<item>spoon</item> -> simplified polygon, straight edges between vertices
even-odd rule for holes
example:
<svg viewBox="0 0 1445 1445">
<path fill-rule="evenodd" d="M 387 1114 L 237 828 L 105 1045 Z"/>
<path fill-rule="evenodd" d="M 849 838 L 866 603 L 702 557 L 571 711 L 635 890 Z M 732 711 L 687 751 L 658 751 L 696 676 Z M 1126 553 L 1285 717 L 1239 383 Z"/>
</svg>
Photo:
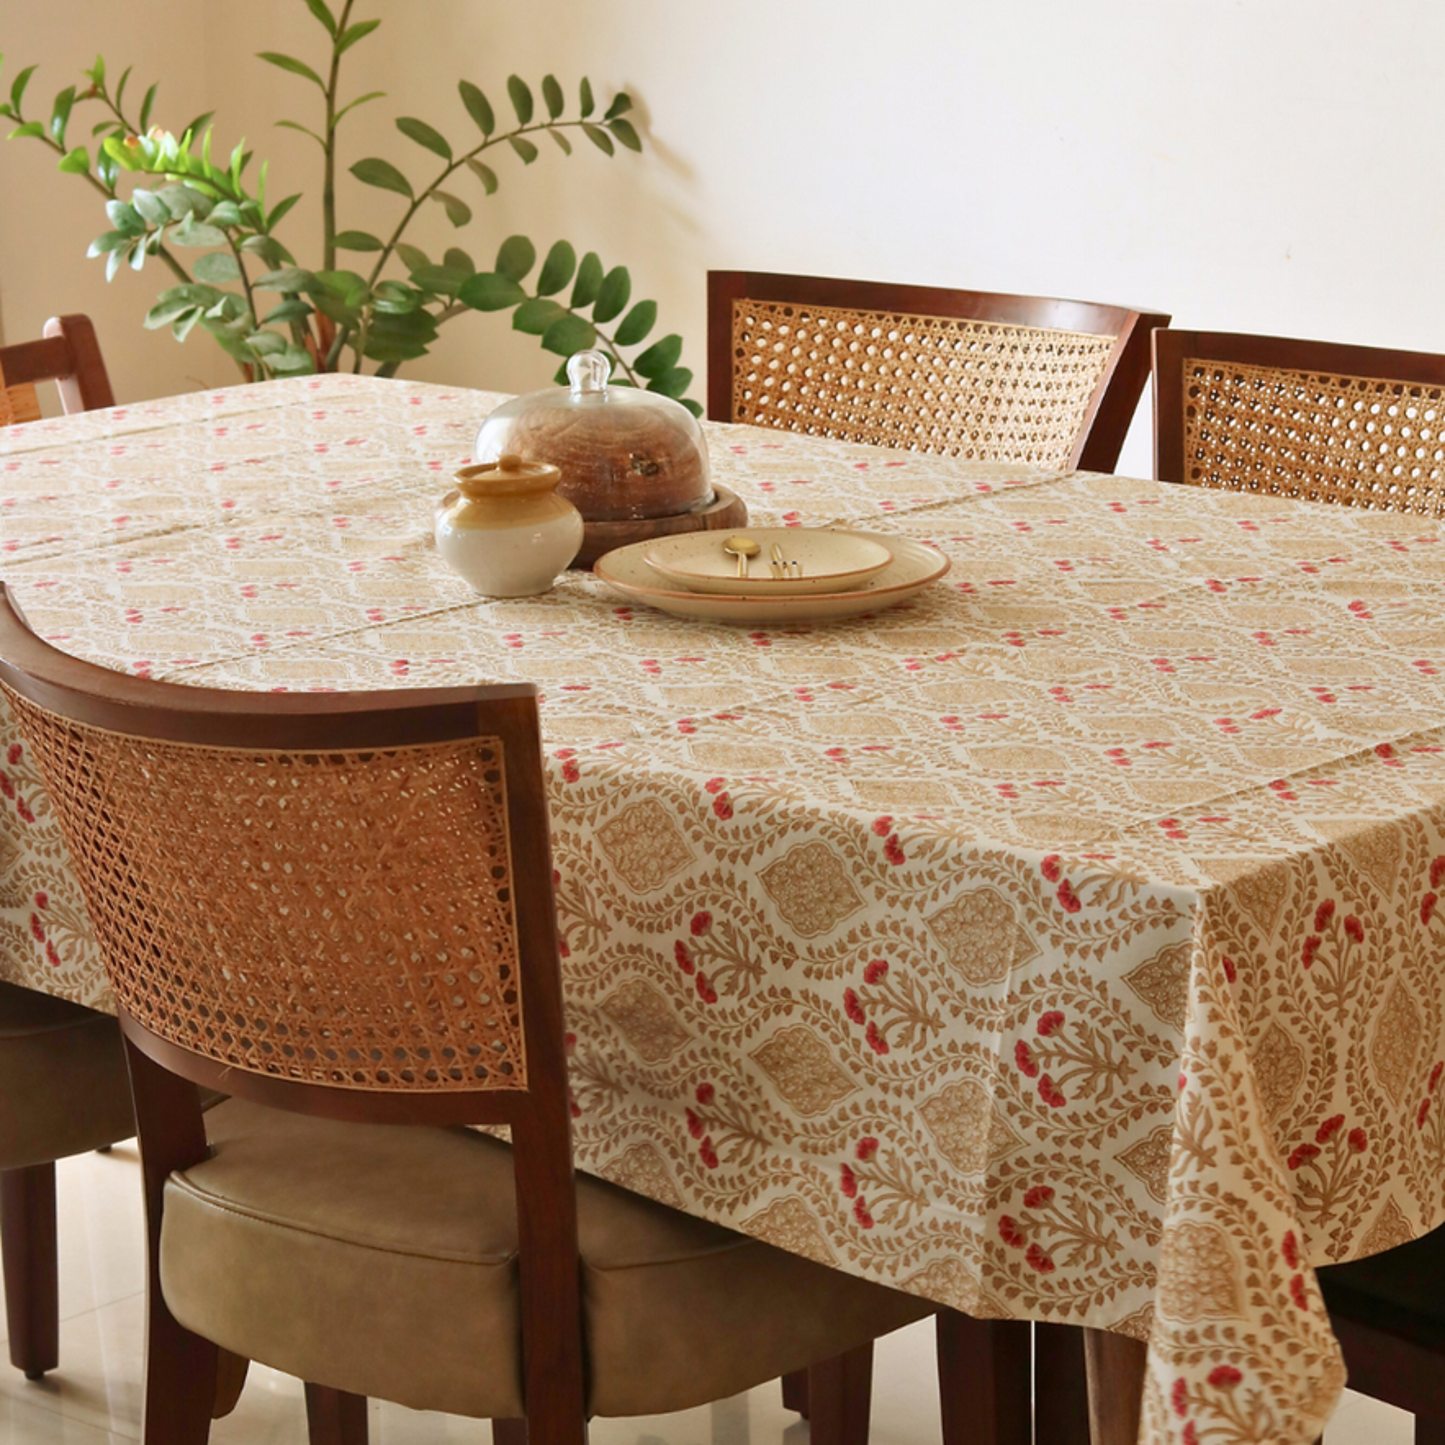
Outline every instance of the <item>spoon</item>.
<svg viewBox="0 0 1445 1445">
<path fill-rule="evenodd" d="M 726 539 L 723 544 L 723 551 L 737 557 L 737 578 L 747 578 L 750 559 L 760 553 L 761 548 L 758 543 L 748 538 L 734 535 Z"/>
</svg>

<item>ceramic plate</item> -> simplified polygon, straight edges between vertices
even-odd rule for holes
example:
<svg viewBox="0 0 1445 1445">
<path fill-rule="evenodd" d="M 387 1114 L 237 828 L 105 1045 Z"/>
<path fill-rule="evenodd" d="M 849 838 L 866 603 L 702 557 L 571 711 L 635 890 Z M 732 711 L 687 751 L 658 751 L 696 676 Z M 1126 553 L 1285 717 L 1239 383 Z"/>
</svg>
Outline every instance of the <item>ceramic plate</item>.
<svg viewBox="0 0 1445 1445">
<path fill-rule="evenodd" d="M 662 584 L 697 592 L 768 597 L 841 593 L 859 586 L 888 567 L 893 557 L 889 547 L 870 535 L 840 529 L 783 527 L 775 528 L 742 528 L 735 532 L 710 531 L 653 539 L 645 552 L 645 560 L 663 579 Z M 760 552 L 750 559 L 747 578 L 737 575 L 738 558 L 724 550 L 724 543 L 736 535 L 756 543 Z M 801 576 L 775 577 L 771 563 L 775 547 L 780 550 L 781 558 L 800 565 Z"/>
<path fill-rule="evenodd" d="M 620 595 L 681 617 L 710 621 L 746 624 L 806 622 L 841 619 L 881 610 L 906 600 L 950 571 L 950 560 L 938 551 L 903 537 L 855 532 L 890 549 L 893 558 L 885 568 L 858 587 L 845 591 L 788 597 L 723 595 L 658 587 L 658 575 L 645 558 L 654 542 L 644 541 L 609 552 L 595 562 L 594 573 Z M 759 536 L 765 529 L 752 529 L 747 535 Z"/>
</svg>

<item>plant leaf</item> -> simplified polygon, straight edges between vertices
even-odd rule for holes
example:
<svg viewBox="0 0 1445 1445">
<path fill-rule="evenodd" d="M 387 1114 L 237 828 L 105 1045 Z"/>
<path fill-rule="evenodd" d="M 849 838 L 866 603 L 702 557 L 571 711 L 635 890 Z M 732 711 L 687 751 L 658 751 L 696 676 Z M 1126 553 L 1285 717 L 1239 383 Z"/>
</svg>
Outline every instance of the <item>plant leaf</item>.
<svg viewBox="0 0 1445 1445">
<path fill-rule="evenodd" d="M 326 87 L 320 76 L 310 67 L 298 59 L 276 52 L 259 52 L 256 57 L 281 69 L 307 79 L 325 92 Z"/>
<path fill-rule="evenodd" d="M 132 206 L 122 200 L 111 200 L 106 203 L 106 213 L 113 227 L 131 236 L 143 235 L 147 228 L 145 222 Z"/>
<path fill-rule="evenodd" d="M 555 129 L 549 129 L 547 133 L 565 154 L 570 155 L 573 150 L 572 144 L 562 131 Z"/>
<path fill-rule="evenodd" d="M 289 128 L 305 134 L 317 142 L 325 150 L 326 142 L 318 133 L 297 122 L 283 119 L 274 123 L 279 128 Z"/>
<path fill-rule="evenodd" d="M 484 136 L 490 135 L 495 128 L 495 117 L 491 106 L 483 92 L 475 84 L 462 79 L 458 84 L 459 93 L 468 112 Z"/>
<path fill-rule="evenodd" d="M 90 161 L 88 149 L 83 146 L 77 146 L 58 162 L 58 169 L 63 172 L 77 174 L 88 174 L 90 169 Z"/>
<path fill-rule="evenodd" d="M 263 325 L 300 320 L 312 314 L 313 309 L 308 302 L 298 297 L 293 297 L 282 301 L 261 319 Z"/>
<path fill-rule="evenodd" d="M 700 420 L 705 413 L 701 404 L 691 398 L 684 396 L 677 399 L 683 407 L 687 409 L 692 416 Z"/>
<path fill-rule="evenodd" d="M 580 113 L 583 118 L 590 116 L 595 108 L 595 100 L 590 81 L 585 75 L 580 82 Z"/>
<path fill-rule="evenodd" d="M 592 123 L 585 123 L 583 127 L 584 132 L 593 143 L 606 154 L 610 156 L 614 154 L 615 148 L 610 134 L 600 126 Z"/>
<path fill-rule="evenodd" d="M 509 95 L 520 124 L 524 126 L 530 122 L 534 109 L 534 102 L 531 90 L 519 76 L 512 74 L 506 82 Z"/>
<path fill-rule="evenodd" d="M 537 296 L 551 296 L 561 290 L 572 280 L 577 264 L 575 250 L 567 241 L 561 239 L 551 247 L 545 260 L 536 285 Z"/>
<path fill-rule="evenodd" d="M 650 392 L 658 393 L 675 399 L 682 397 L 692 383 L 693 373 L 689 368 L 676 367 L 650 380 L 646 389 Z"/>
<path fill-rule="evenodd" d="M 130 242 L 131 236 L 122 230 L 110 230 L 93 240 L 87 249 L 87 257 L 94 258 L 112 251 Z"/>
<path fill-rule="evenodd" d="M 425 252 L 411 244 L 403 242 L 398 242 L 395 248 L 397 254 L 409 271 L 413 271 L 429 266 L 431 262 Z"/>
<path fill-rule="evenodd" d="M 590 349 L 595 345 L 597 338 L 596 328 L 584 318 L 568 313 L 553 323 L 542 336 L 542 346 L 546 350 L 567 358 L 578 351 Z"/>
<path fill-rule="evenodd" d="M 618 345 L 630 346 L 639 342 L 650 332 L 656 321 L 658 307 L 655 301 L 644 300 L 633 307 L 619 326 L 615 334 L 615 340 Z"/>
<path fill-rule="evenodd" d="M 514 330 L 541 337 L 556 321 L 569 314 L 558 302 L 544 297 L 526 299 L 515 309 L 512 325 Z"/>
<path fill-rule="evenodd" d="M 537 147 L 524 137 L 513 135 L 508 137 L 509 142 L 516 153 L 523 160 L 524 164 L 530 164 L 536 159 L 538 154 Z"/>
<path fill-rule="evenodd" d="M 173 335 L 177 341 L 183 342 L 204 314 L 200 307 L 193 307 L 187 309 L 174 318 L 172 325 Z"/>
<path fill-rule="evenodd" d="M 206 217 L 207 223 L 222 229 L 239 227 L 242 223 L 239 207 L 232 201 L 222 201 L 213 207 Z M 131 203 L 136 204 L 134 194 Z"/>
<path fill-rule="evenodd" d="M 429 125 L 418 119 L 411 117 L 398 117 L 395 122 L 397 129 L 413 141 L 440 156 L 450 164 L 453 157 L 451 146 L 442 135 Z"/>
<path fill-rule="evenodd" d="M 676 366 L 681 354 L 683 343 L 682 336 L 670 333 L 657 341 L 638 356 L 632 363 L 633 369 L 642 376 L 653 379 L 663 375 Z"/>
<path fill-rule="evenodd" d="M 598 322 L 607 322 L 621 313 L 630 299 L 631 286 L 630 275 L 626 267 L 618 266 L 609 271 L 603 280 L 593 307 L 593 319 Z"/>
<path fill-rule="evenodd" d="M 301 198 L 301 194 L 297 193 L 282 199 L 265 217 L 265 230 L 272 231 L 278 223 Z"/>
<path fill-rule="evenodd" d="M 254 279 L 252 283 L 253 288 L 286 292 L 300 292 L 308 288 L 313 278 L 312 273 L 296 267 L 289 267 L 266 273 Z"/>
<path fill-rule="evenodd" d="M 330 35 L 334 38 L 337 33 L 337 26 L 335 18 L 323 0 L 304 0 L 308 8 L 315 18 L 326 27 Z"/>
<path fill-rule="evenodd" d="M 589 306 L 595 300 L 602 283 L 604 272 L 600 259 L 596 252 L 588 252 L 580 264 L 570 302 L 571 308 L 575 310 Z"/>
<path fill-rule="evenodd" d="M 444 265 L 449 268 L 461 271 L 469 275 L 475 272 L 475 265 L 469 254 L 459 248 L 454 247 L 447 249 L 444 255 Z"/>
<path fill-rule="evenodd" d="M 24 93 L 31 77 L 38 67 L 33 64 L 22 69 L 17 75 L 11 87 L 10 100 L 12 107 L 18 112 L 22 102 Z"/>
<path fill-rule="evenodd" d="M 476 159 L 468 158 L 466 163 L 471 171 L 481 182 L 488 195 L 494 194 L 498 188 L 498 180 L 492 169 Z"/>
<path fill-rule="evenodd" d="M 8 139 L 13 139 L 21 137 L 44 137 L 46 128 L 38 121 L 24 122 L 9 132 Z"/>
<path fill-rule="evenodd" d="M 350 102 L 337 112 L 336 119 L 338 123 L 349 111 L 378 98 L 384 98 L 386 92 L 374 91 L 365 94 Z"/>
<path fill-rule="evenodd" d="M 375 236 L 364 231 L 348 230 L 335 235 L 335 244 L 338 248 L 360 252 L 376 252 L 384 249 L 383 242 Z"/>
<path fill-rule="evenodd" d="M 198 280 L 219 285 L 233 283 L 241 280 L 241 271 L 234 257 L 228 252 L 211 252 L 198 259 L 194 268 L 194 273 Z"/>
<path fill-rule="evenodd" d="M 550 118 L 556 120 L 562 113 L 565 106 L 565 101 L 561 86 L 553 75 L 549 73 L 543 79 L 541 84 L 544 101 Z"/>
<path fill-rule="evenodd" d="M 357 42 L 375 30 L 382 23 L 378 18 L 359 22 L 349 27 L 340 37 L 336 46 L 335 53 L 338 57 Z"/>
<path fill-rule="evenodd" d="M 468 224 L 472 218 L 471 208 L 459 198 L 451 193 L 435 189 L 431 194 L 431 198 L 443 205 L 449 219 L 455 227 L 459 228 Z"/>
<path fill-rule="evenodd" d="M 75 88 L 71 86 L 60 91 L 55 97 L 50 124 L 50 131 L 57 144 L 63 147 L 65 142 L 65 134 L 75 97 Z"/>
<path fill-rule="evenodd" d="M 398 169 L 383 159 L 371 157 L 359 161 L 350 167 L 351 174 L 364 183 L 376 187 L 390 190 L 412 199 L 414 194 L 411 184 Z"/>
<path fill-rule="evenodd" d="M 462 286 L 474 273 L 474 268 L 470 270 L 448 266 L 437 266 L 427 265 L 411 270 L 410 275 L 416 286 L 429 293 L 456 298 Z"/>
<path fill-rule="evenodd" d="M 192 223 L 189 218 L 172 232 L 171 240 L 174 244 L 188 248 L 207 248 L 227 245 L 227 239 L 223 231 L 203 223 Z"/>
<path fill-rule="evenodd" d="M 536 257 L 535 247 L 529 238 L 521 235 L 513 235 L 504 241 L 498 251 L 495 268 L 497 273 L 519 283 L 529 273 L 535 263 Z"/>
<path fill-rule="evenodd" d="M 633 108 L 633 100 L 627 92 L 617 92 L 604 115 L 605 120 L 610 121 L 622 115 Z"/>
<path fill-rule="evenodd" d="M 611 132 L 621 144 L 636 152 L 640 152 L 642 148 L 642 142 L 635 129 L 629 121 L 619 118 L 608 123 Z"/>
<path fill-rule="evenodd" d="M 462 284 L 457 293 L 457 299 L 469 307 L 482 311 L 496 311 L 513 307 L 526 299 L 525 293 L 517 282 L 508 276 L 490 272 L 473 275 Z"/>
</svg>

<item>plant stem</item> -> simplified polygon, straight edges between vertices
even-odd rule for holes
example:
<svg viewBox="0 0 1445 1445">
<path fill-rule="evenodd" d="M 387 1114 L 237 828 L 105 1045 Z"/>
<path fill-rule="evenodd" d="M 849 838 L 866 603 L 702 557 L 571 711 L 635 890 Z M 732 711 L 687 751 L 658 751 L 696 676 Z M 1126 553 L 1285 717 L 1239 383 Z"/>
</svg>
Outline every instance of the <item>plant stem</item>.
<svg viewBox="0 0 1445 1445">
<path fill-rule="evenodd" d="M 551 121 L 518 127 L 514 130 L 487 137 L 474 149 L 452 160 L 435 180 L 412 198 L 410 205 L 378 256 L 372 272 L 367 279 L 368 288 L 375 285 L 383 268 L 408 225 L 422 205 L 457 170 L 483 152 L 515 136 L 522 136 L 530 133 L 583 127 L 587 122 L 580 119 L 575 121 Z"/>
<path fill-rule="evenodd" d="M 336 266 L 335 170 L 336 102 L 340 57 L 340 41 L 347 28 L 353 0 L 345 0 L 337 25 L 336 35 L 333 41 L 331 63 L 325 95 L 326 103 L 326 115 L 324 152 L 323 209 L 323 270 L 332 271 Z"/>
</svg>

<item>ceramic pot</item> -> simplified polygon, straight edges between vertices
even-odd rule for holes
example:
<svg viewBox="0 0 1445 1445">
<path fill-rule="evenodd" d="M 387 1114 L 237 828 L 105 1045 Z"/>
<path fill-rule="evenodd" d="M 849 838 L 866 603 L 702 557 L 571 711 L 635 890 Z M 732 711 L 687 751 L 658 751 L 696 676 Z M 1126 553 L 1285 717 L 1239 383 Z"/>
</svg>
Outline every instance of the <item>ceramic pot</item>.
<svg viewBox="0 0 1445 1445">
<path fill-rule="evenodd" d="M 583 541 L 584 523 L 578 510 L 555 492 L 562 475 L 556 467 L 507 454 L 492 462 L 468 465 L 456 473 L 457 491 L 445 499 L 436 516 L 435 537 L 440 556 L 481 594 L 494 598 L 545 594 L 576 555 Z"/>
</svg>

